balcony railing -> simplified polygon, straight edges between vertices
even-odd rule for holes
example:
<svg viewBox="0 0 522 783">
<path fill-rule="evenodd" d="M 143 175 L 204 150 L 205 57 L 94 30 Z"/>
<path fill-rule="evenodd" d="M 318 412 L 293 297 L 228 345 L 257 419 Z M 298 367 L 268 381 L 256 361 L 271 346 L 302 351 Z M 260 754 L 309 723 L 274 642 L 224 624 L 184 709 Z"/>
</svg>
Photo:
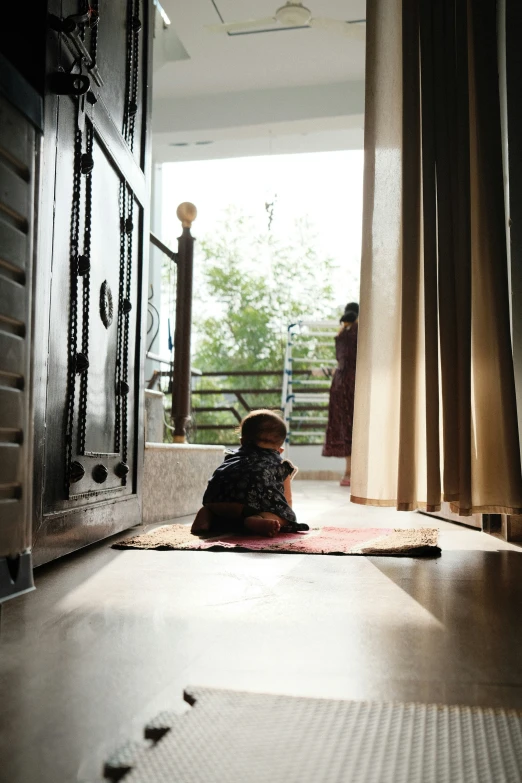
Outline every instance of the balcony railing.
<svg viewBox="0 0 522 783">
<path fill-rule="evenodd" d="M 205 438 L 199 438 L 198 434 L 221 433 L 221 437 L 212 441 L 225 445 L 237 445 L 237 438 L 231 437 L 231 433 L 236 430 L 243 417 L 252 410 L 261 407 L 281 411 L 281 397 L 283 389 L 283 370 L 275 371 L 249 371 L 203 372 L 193 379 L 192 398 L 192 418 L 190 432 L 191 441 L 205 442 Z M 313 369 L 293 370 L 293 376 L 298 376 L 301 383 L 300 391 L 311 396 L 310 402 L 299 406 L 299 421 L 294 419 L 292 427 L 292 442 L 297 444 L 306 442 L 319 443 L 324 434 L 317 425 L 318 413 L 322 414 L 321 421 L 326 419 L 328 404 L 313 403 L 313 395 L 320 395 L 324 398 L 324 385 L 316 385 L 317 377 L 312 377 Z M 228 413 L 227 420 L 222 423 L 209 423 L 204 419 L 215 413 Z M 256 385 L 256 380 L 274 378 L 274 383 L 269 386 Z M 207 397 L 226 398 L 213 405 L 204 405 Z M 219 383 L 212 387 L 205 385 L 205 379 L 213 379 Z"/>
</svg>

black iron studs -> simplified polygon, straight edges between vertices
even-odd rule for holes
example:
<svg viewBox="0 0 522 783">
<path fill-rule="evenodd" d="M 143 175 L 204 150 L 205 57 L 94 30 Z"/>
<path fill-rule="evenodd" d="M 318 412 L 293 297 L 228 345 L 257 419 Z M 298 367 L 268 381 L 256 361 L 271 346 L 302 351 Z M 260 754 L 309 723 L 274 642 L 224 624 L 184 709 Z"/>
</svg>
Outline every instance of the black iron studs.
<svg viewBox="0 0 522 783">
<path fill-rule="evenodd" d="M 130 235 L 133 233 L 134 227 L 132 216 L 129 215 L 127 218 L 121 217 L 120 220 L 121 229 L 125 234 Z"/>
<path fill-rule="evenodd" d="M 85 472 L 85 468 L 81 463 L 77 461 L 73 461 L 70 467 L 69 478 L 70 484 L 75 483 L 79 481 L 84 478 Z"/>
<path fill-rule="evenodd" d="M 92 476 L 95 482 L 100 484 L 105 482 L 108 477 L 109 472 L 106 466 L 101 464 L 97 464 L 92 471 Z"/>
<path fill-rule="evenodd" d="M 94 161 L 93 157 L 91 153 L 84 153 L 81 157 L 81 173 L 85 175 L 91 173 L 94 167 Z"/>
<path fill-rule="evenodd" d="M 78 258 L 78 275 L 83 276 L 87 274 L 90 270 L 90 261 L 88 257 L 84 255 L 80 255 Z"/>
<path fill-rule="evenodd" d="M 124 314 L 127 314 L 131 312 L 132 308 L 132 304 L 129 299 L 124 299 L 122 305 L 122 309 Z"/>
<path fill-rule="evenodd" d="M 88 369 L 89 365 L 89 361 L 87 357 L 84 353 L 80 352 L 76 354 L 75 369 L 76 373 L 79 374 L 84 373 Z"/>
<path fill-rule="evenodd" d="M 128 383 L 122 380 L 120 380 L 117 385 L 117 394 L 120 396 L 124 396 L 128 394 L 130 390 L 130 387 Z"/>
<path fill-rule="evenodd" d="M 130 469 L 128 464 L 124 462 L 120 462 L 115 468 L 115 473 L 118 477 L 122 479 L 126 477 L 128 474 Z"/>
</svg>

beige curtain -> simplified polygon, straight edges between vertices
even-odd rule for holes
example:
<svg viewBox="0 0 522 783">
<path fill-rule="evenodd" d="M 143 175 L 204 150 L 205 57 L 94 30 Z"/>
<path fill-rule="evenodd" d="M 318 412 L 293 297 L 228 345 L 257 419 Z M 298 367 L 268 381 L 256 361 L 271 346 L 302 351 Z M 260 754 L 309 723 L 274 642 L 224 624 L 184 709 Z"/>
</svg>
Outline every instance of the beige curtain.
<svg viewBox="0 0 522 783">
<path fill-rule="evenodd" d="M 352 501 L 357 503 L 437 511 L 443 498 L 461 515 L 483 512 L 522 513 L 522 488 L 517 417 L 510 338 L 503 181 L 496 48 L 495 3 L 485 0 L 409 0 L 368 0 L 363 235 L 358 358 L 353 439 Z"/>
</svg>

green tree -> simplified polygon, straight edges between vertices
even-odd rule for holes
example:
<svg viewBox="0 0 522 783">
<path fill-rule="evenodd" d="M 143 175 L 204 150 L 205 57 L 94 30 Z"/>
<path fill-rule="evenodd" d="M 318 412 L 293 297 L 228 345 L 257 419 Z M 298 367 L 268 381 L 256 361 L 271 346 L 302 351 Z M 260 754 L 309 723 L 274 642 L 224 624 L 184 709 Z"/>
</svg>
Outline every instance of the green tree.
<svg viewBox="0 0 522 783">
<path fill-rule="evenodd" d="M 278 377 L 246 377 L 220 378 L 217 385 L 206 378 L 198 385 L 207 388 L 252 388 L 269 389 L 281 385 L 288 324 L 299 319 L 316 320 L 335 317 L 336 311 L 334 293 L 330 280 L 333 267 L 332 259 L 320 257 L 316 249 L 316 234 L 307 219 L 300 220 L 294 227 L 293 234 L 284 240 L 269 230 L 259 231 L 253 219 L 229 208 L 223 222 L 224 232 L 203 239 L 199 244 L 196 262 L 198 270 L 194 302 L 194 366 L 204 372 L 251 371 L 272 371 L 282 374 Z M 192 439 L 198 442 L 232 442 L 234 436 L 218 430 L 195 430 Z M 192 403 L 198 407 L 224 406 L 237 401 L 232 397 L 195 395 Z M 196 413 L 198 423 L 216 425 L 234 422 L 228 412 Z M 268 393 L 248 398 L 252 407 L 279 407 L 279 394 Z M 301 348 L 301 356 L 333 358 L 333 341 L 331 346 Z"/>
<path fill-rule="evenodd" d="M 197 261 L 201 268 L 203 286 L 196 292 L 194 304 L 195 320 L 195 365 L 203 371 L 273 369 L 282 368 L 288 323 L 299 318 L 319 319 L 332 316 L 334 311 L 333 290 L 329 279 L 333 266 L 331 258 L 320 258 L 314 247 L 315 233 L 307 220 L 299 221 L 293 234 L 285 243 L 270 231 L 256 232 L 254 221 L 229 209 L 225 223 L 226 233 L 201 240 Z M 209 312 L 213 311 L 201 319 L 201 313 Z"/>
</svg>

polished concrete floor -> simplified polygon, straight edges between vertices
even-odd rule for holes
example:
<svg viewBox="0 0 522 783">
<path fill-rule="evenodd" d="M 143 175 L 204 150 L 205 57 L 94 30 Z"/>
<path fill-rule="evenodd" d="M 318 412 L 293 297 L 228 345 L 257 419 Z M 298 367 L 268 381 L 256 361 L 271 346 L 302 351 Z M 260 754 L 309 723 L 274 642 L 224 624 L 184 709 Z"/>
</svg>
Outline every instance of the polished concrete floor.
<svg viewBox="0 0 522 783">
<path fill-rule="evenodd" d="M 379 558 L 191 552 L 116 551 L 105 542 L 36 571 L 37 591 L 3 605 L 0 641 L 0 780 L 9 783 L 85 783 L 99 780 L 101 761 L 124 739 L 139 737 L 144 722 L 166 707 L 184 709 L 180 694 L 187 684 L 324 697 L 475 704 L 522 708 L 522 549 L 474 530 L 424 516 L 350 505 L 348 491 L 331 482 L 295 482 L 295 503 L 300 521 L 350 526 L 440 526 L 442 555 L 439 559 Z"/>
</svg>

